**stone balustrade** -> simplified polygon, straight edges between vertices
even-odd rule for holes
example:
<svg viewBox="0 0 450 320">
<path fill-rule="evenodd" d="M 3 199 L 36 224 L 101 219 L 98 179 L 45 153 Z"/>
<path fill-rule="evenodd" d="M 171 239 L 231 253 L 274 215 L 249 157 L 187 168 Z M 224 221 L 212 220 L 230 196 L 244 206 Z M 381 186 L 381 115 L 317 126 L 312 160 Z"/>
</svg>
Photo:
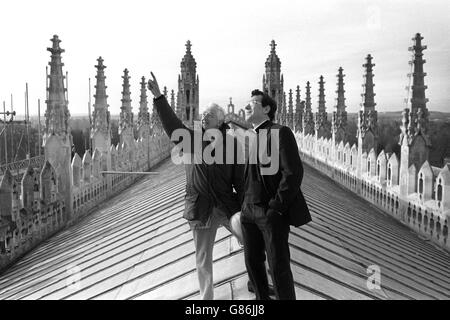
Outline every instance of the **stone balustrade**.
<svg viewBox="0 0 450 320">
<path fill-rule="evenodd" d="M 332 139 L 317 139 L 311 135 L 304 136 L 301 132 L 296 132 L 296 138 L 302 160 L 309 165 L 315 168 L 385 212 L 391 215 L 415 231 L 424 238 L 450 251 L 450 242 L 448 238 L 448 222 L 450 214 L 450 164 L 446 164 L 441 168 L 431 166 L 427 161 L 418 169 L 411 165 L 408 176 L 400 180 L 399 161 L 395 153 L 387 153 L 383 150 L 377 155 L 373 149 L 368 153 L 363 153 L 359 159 L 357 145 L 338 143 L 333 147 Z M 408 196 L 401 196 L 400 189 L 403 184 L 407 184 Z"/>
<path fill-rule="evenodd" d="M 106 170 L 123 172 L 132 171 L 147 171 L 170 155 L 171 142 L 166 135 L 156 135 L 146 138 L 135 139 L 135 145 L 130 147 L 125 144 L 110 147 L 109 152 L 101 153 L 97 148 L 92 156 L 87 150 L 82 159 L 75 153 L 71 163 L 72 187 L 71 191 L 72 207 L 72 212 L 68 213 L 64 197 L 58 190 L 58 181 L 56 172 L 49 160 L 45 162 L 42 169 L 34 169 L 32 165 L 28 166 L 20 181 L 7 169 L 1 179 L 0 186 L 0 248 L 0 269 L 5 268 L 29 250 L 66 226 L 74 223 L 108 198 L 120 192 L 139 179 L 140 175 L 114 174 L 101 174 Z"/>
</svg>

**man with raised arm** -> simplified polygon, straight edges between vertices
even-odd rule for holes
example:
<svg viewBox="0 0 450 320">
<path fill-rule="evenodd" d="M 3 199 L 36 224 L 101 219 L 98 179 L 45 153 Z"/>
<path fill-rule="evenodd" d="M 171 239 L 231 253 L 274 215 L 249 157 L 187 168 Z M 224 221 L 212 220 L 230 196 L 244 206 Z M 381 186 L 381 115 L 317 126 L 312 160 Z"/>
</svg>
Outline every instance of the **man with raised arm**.
<svg viewBox="0 0 450 320">
<path fill-rule="evenodd" d="M 217 228 L 222 225 L 232 232 L 241 243 L 240 230 L 233 230 L 230 226 L 230 218 L 240 210 L 243 196 L 243 188 L 244 164 L 237 163 L 238 146 L 236 137 L 230 137 L 234 143 L 227 148 L 234 148 L 234 157 L 233 161 L 226 162 L 227 142 L 231 140 L 226 138 L 228 126 L 224 121 L 225 111 L 216 104 L 211 104 L 202 115 L 202 129 L 195 131 L 185 126 L 175 113 L 160 90 L 155 76 L 151 72 L 152 80 L 148 80 L 148 87 L 154 97 L 154 104 L 166 133 L 175 144 L 182 143 L 184 139 L 189 140 L 187 148 L 183 148 L 184 157 L 188 156 L 189 163 L 185 163 L 186 179 L 186 188 L 184 218 L 188 220 L 193 233 L 195 247 L 197 272 L 201 299 L 210 300 L 214 299 L 213 280 L 213 249 Z M 208 164 L 202 157 L 206 148 L 214 143 L 215 148 L 208 147 L 212 155 L 219 150 L 223 150 L 223 161 L 216 161 Z M 194 143 L 195 135 L 200 133 L 201 144 L 200 151 Z M 211 138 L 207 133 L 212 132 Z"/>
</svg>

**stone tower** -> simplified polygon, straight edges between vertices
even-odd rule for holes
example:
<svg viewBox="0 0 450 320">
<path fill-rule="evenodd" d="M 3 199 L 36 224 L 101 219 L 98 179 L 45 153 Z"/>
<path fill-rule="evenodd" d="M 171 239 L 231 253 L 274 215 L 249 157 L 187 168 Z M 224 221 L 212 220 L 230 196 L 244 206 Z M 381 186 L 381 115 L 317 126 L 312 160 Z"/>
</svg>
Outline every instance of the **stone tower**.
<svg viewBox="0 0 450 320">
<path fill-rule="evenodd" d="M 199 78 L 196 72 L 196 62 L 191 52 L 191 42 L 188 40 L 186 44 L 186 52 L 181 62 L 181 73 L 178 78 L 178 91 L 177 104 L 178 110 L 181 116 L 180 118 L 189 126 L 193 126 L 193 121 L 199 119 Z"/>
<path fill-rule="evenodd" d="M 137 127 L 138 137 L 146 139 L 150 136 L 150 116 L 148 106 L 148 102 L 146 90 L 146 81 L 144 76 L 141 79 L 140 104 L 138 116 Z"/>
<path fill-rule="evenodd" d="M 423 52 L 427 47 L 422 44 L 423 37 L 418 32 L 413 39 L 413 46 L 408 49 L 413 52 L 413 58 L 410 62 L 413 68 L 413 73 L 408 75 L 414 80 L 411 87 L 412 95 L 410 99 L 410 108 L 406 108 L 403 112 L 403 116 L 399 144 L 401 145 L 400 176 L 401 181 L 400 186 L 400 191 L 403 196 L 407 195 L 408 191 L 408 170 L 413 165 L 418 173 L 424 162 L 428 160 L 431 144 L 428 132 L 429 113 L 426 104 L 428 100 L 425 95 L 425 91 L 427 87 L 424 82 L 425 73 L 423 67 L 424 63 L 426 62 L 423 58 Z"/>
<path fill-rule="evenodd" d="M 129 81 L 130 77 L 128 74 L 130 72 L 126 69 L 124 70 L 123 81 L 123 86 L 122 97 L 121 101 L 122 103 L 119 122 L 119 128 L 120 144 L 124 143 L 128 145 L 129 148 L 133 148 L 134 144 L 133 119 L 133 115 L 131 103 L 130 92 L 130 85 Z"/>
<path fill-rule="evenodd" d="M 322 138 L 329 138 L 330 134 L 330 126 L 327 117 L 326 107 L 325 100 L 324 83 L 323 76 L 320 76 L 319 85 L 319 91 L 318 110 L 315 116 L 315 127 L 318 139 Z"/>
<path fill-rule="evenodd" d="M 52 39 L 52 47 L 46 49 L 51 53 L 50 72 L 47 76 L 47 80 L 46 87 L 47 93 L 45 117 L 45 128 L 43 136 L 43 142 L 45 158 L 52 166 L 55 170 L 57 177 L 57 186 L 58 194 L 64 202 L 65 208 L 64 218 L 66 222 L 71 216 L 72 210 L 72 182 L 71 157 L 72 137 L 69 122 L 70 114 L 68 109 L 67 90 L 64 85 L 63 64 L 61 59 L 61 55 L 64 51 L 59 45 L 61 41 L 56 34 Z"/>
<path fill-rule="evenodd" d="M 93 153 L 96 148 L 101 152 L 108 155 L 111 144 L 111 136 L 110 113 L 108 110 L 107 98 L 105 81 L 106 77 L 104 71 L 106 67 L 103 63 L 104 61 L 101 56 L 97 60 L 98 64 L 95 66 L 97 70 L 95 90 L 93 112 L 93 121 L 91 131 L 92 147 Z"/>
<path fill-rule="evenodd" d="M 340 67 L 337 76 L 338 80 L 336 94 L 337 92 L 337 103 L 333 112 L 332 125 L 333 143 L 336 144 L 342 141 L 346 144 L 347 115 L 345 101 L 344 78 L 343 69 L 344 68 Z"/>
<path fill-rule="evenodd" d="M 294 119 L 295 132 L 299 132 L 298 131 L 302 132 L 303 130 L 302 126 L 304 109 L 304 105 L 300 98 L 300 88 L 301 87 L 297 86 L 296 91 L 295 114 Z"/>
<path fill-rule="evenodd" d="M 305 136 L 309 134 L 314 136 L 315 132 L 315 130 L 311 101 L 311 90 L 310 83 L 308 80 L 306 88 L 305 108 L 305 112 L 304 114 L 302 128 L 303 126 L 303 132 Z"/>
<path fill-rule="evenodd" d="M 276 121 L 280 123 L 282 112 L 283 105 L 284 83 L 283 75 L 281 73 L 281 63 L 279 58 L 276 53 L 276 44 L 274 40 L 272 40 L 270 45 L 271 49 L 270 53 L 265 63 L 265 73 L 263 76 L 263 91 L 270 95 L 274 99 L 277 104 L 277 112 L 275 116 Z"/>
</svg>

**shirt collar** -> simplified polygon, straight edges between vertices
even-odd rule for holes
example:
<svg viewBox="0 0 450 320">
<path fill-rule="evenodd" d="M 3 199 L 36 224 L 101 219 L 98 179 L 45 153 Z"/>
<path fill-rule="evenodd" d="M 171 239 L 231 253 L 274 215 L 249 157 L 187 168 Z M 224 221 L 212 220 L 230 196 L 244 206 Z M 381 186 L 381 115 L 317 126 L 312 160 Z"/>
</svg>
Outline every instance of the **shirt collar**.
<svg viewBox="0 0 450 320">
<path fill-rule="evenodd" d="M 269 121 L 271 120 L 267 119 L 263 121 L 256 126 L 254 128 L 255 131 L 259 130 L 261 127 Z"/>
</svg>

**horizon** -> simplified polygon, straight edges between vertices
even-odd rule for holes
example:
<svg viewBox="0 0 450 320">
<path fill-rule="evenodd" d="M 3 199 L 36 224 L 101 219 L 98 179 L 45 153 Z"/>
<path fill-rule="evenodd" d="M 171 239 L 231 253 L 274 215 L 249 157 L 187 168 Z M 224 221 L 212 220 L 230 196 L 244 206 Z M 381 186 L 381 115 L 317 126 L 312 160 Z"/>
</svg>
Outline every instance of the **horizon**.
<svg viewBox="0 0 450 320">
<path fill-rule="evenodd" d="M 286 93 L 300 86 L 303 101 L 306 81 L 311 81 L 312 111 L 317 111 L 318 78 L 324 76 L 327 113 L 335 107 L 336 74 L 340 66 L 344 67 L 347 112 L 356 113 L 360 107 L 364 71 L 362 65 L 368 52 L 374 57 L 374 74 L 376 111 L 381 112 L 397 112 L 404 109 L 408 80 L 411 40 L 417 32 L 421 33 L 428 48 L 424 53 L 428 104 L 428 110 L 436 112 L 446 112 L 450 103 L 450 26 L 446 12 L 450 12 L 450 2 L 442 0 L 427 2 L 423 0 L 408 1 L 348 0 L 343 2 L 320 0 L 304 6 L 284 0 L 273 6 L 273 2 L 228 2 L 186 3 L 173 0 L 152 5 L 138 0 L 129 1 L 131 18 L 124 19 L 123 9 L 118 2 L 97 1 L 83 6 L 68 1 L 62 9 L 59 1 L 45 0 L 38 3 L 27 1 L 8 2 L 4 11 L 9 13 L 0 23 L 3 30 L 15 30 L 0 36 L 4 47 L 15 49 L 3 50 L 1 66 L 4 75 L 0 80 L 0 98 L 10 108 L 10 93 L 14 98 L 14 106 L 18 116 L 23 115 L 25 83 L 29 86 L 30 116 L 37 116 L 37 99 L 41 98 L 41 115 L 44 119 L 45 105 L 45 68 L 50 60 L 50 53 L 45 49 L 51 45 L 50 38 L 56 33 L 62 41 L 64 70 L 69 76 L 68 92 L 69 110 L 72 116 L 88 115 L 88 79 L 91 78 L 92 107 L 94 103 L 96 65 L 98 56 L 104 57 L 109 110 L 112 115 L 119 115 L 123 69 L 129 68 L 133 111 L 136 115 L 139 107 L 140 78 L 154 72 L 162 90 L 164 86 L 177 92 L 177 81 L 186 41 L 190 39 L 200 81 L 200 111 L 212 100 L 225 108 L 231 96 L 237 111 L 244 106 L 251 90 L 261 86 L 265 61 L 270 51 L 270 42 L 273 38 L 277 44 L 276 50 L 281 62 L 281 70 L 284 75 Z M 95 27 L 78 22 L 81 15 L 84 21 L 99 21 Z M 150 112 L 151 108 L 151 94 L 147 91 Z M 153 16 L 153 12 L 167 13 Z M 24 4 L 29 9 L 23 12 Z M 393 110 L 393 105 L 402 106 Z M 97 14 L 108 8 L 102 15 Z"/>
</svg>

